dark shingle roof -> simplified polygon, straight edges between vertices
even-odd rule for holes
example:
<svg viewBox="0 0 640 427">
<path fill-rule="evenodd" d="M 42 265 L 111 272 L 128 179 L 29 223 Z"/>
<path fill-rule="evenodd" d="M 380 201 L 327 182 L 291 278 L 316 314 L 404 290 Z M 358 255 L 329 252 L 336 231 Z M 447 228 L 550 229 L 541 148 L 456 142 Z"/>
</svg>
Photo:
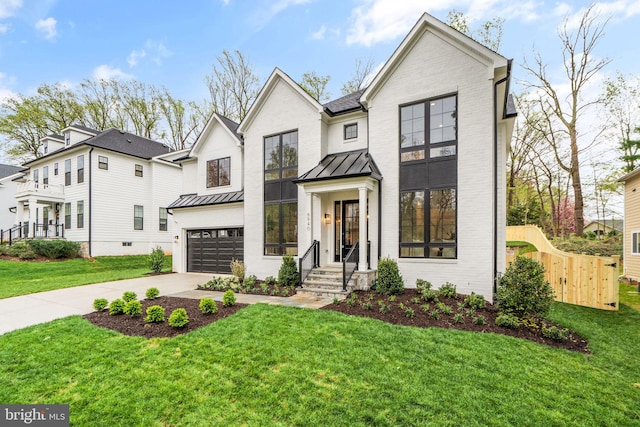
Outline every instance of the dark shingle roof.
<svg viewBox="0 0 640 427">
<path fill-rule="evenodd" d="M 16 166 L 8 165 L 4 164 L 0 164 L 0 178 L 5 178 L 5 177 L 13 175 L 23 170 L 24 170 L 24 168 Z"/>
<path fill-rule="evenodd" d="M 219 117 L 225 126 L 240 140 L 242 140 L 242 138 L 237 132 L 237 127 L 238 129 L 239 124 L 224 116 L 218 114 Z"/>
<path fill-rule="evenodd" d="M 517 111 L 515 103 L 514 98 L 510 93 L 507 98 L 506 107 L 505 117 L 516 117 L 517 115 Z"/>
<path fill-rule="evenodd" d="M 56 139 L 59 140 L 64 141 L 64 136 L 57 134 L 50 134 L 45 137 L 47 137 L 52 139 Z"/>
<path fill-rule="evenodd" d="M 362 176 L 370 176 L 378 180 L 382 180 L 382 176 L 374 160 L 366 150 L 355 151 L 331 154 L 324 157 L 318 165 L 298 178 L 297 183 L 342 178 Z"/>
<path fill-rule="evenodd" d="M 188 194 L 182 195 L 168 206 L 169 209 L 204 206 L 222 204 L 240 202 L 244 201 L 244 191 L 235 191 L 237 192 L 232 192 L 210 195 L 206 195 Z"/>
<path fill-rule="evenodd" d="M 365 89 L 362 89 L 342 97 L 329 102 L 323 105 L 324 108 L 327 113 L 333 116 L 363 109 L 362 105 L 359 102 L 361 95 L 364 93 Z"/>
<path fill-rule="evenodd" d="M 91 128 L 78 124 L 73 124 L 69 126 L 69 127 L 77 129 L 83 131 L 91 133 L 95 135 L 99 134 L 100 132 L 101 131 Z"/>
</svg>

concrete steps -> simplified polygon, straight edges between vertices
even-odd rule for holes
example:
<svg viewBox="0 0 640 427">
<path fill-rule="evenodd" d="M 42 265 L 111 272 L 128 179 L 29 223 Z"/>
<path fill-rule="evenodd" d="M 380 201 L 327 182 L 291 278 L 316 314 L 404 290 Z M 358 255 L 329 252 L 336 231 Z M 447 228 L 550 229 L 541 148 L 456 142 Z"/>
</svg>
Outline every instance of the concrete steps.
<svg viewBox="0 0 640 427">
<path fill-rule="evenodd" d="M 302 288 L 297 289 L 297 293 L 307 295 L 330 297 L 334 297 L 339 299 L 343 299 L 355 288 L 356 284 L 353 277 L 347 285 L 347 291 L 343 292 L 342 273 L 342 269 L 333 267 L 314 268 L 309 274 L 302 285 Z"/>
</svg>

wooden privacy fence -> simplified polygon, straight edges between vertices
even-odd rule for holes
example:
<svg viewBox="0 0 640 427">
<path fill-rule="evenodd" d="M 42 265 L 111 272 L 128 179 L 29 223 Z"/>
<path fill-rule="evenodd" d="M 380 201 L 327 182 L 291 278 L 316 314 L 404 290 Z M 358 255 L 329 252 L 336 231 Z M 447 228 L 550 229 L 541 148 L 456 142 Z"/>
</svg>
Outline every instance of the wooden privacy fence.
<svg viewBox="0 0 640 427">
<path fill-rule="evenodd" d="M 619 256 L 592 256 L 565 252 L 553 247 L 539 228 L 533 225 L 508 226 L 506 236 L 508 241 L 523 241 L 533 244 L 539 252 L 530 252 L 523 255 L 541 262 L 545 268 L 545 278 L 553 287 L 556 301 L 607 310 L 618 310 L 618 270 Z M 507 266 L 519 254 L 507 251 Z"/>
</svg>

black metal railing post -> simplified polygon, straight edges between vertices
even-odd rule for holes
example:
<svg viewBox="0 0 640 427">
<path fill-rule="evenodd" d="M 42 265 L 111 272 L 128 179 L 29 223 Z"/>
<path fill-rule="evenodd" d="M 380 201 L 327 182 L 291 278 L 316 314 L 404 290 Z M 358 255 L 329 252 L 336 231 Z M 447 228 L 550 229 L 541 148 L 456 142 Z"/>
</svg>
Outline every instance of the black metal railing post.
<svg viewBox="0 0 640 427">
<path fill-rule="evenodd" d="M 356 269 L 358 268 L 359 252 L 359 242 L 356 242 L 352 247 L 343 260 L 343 292 L 347 292 L 347 285 Z"/>
<path fill-rule="evenodd" d="M 299 283 L 301 287 L 306 278 L 313 268 L 319 267 L 319 241 L 314 240 L 310 247 L 305 253 L 299 260 Z"/>
</svg>

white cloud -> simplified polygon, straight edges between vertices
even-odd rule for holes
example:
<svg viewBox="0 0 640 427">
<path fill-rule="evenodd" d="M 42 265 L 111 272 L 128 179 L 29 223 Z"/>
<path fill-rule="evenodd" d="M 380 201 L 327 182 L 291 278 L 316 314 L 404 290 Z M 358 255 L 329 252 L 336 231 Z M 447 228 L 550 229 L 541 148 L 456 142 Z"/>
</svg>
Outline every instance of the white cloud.
<svg viewBox="0 0 640 427">
<path fill-rule="evenodd" d="M 635 16 L 640 14 L 640 0 L 618 0 L 611 2 L 595 2 L 593 5 L 595 14 L 592 16 L 597 16 L 598 21 L 601 22 L 607 19 L 611 19 L 614 21 L 621 21 Z M 584 7 L 571 14 L 571 8 L 564 14 L 567 18 L 567 29 L 572 30 L 578 28 L 582 17 L 587 9 L 588 8 Z"/>
<path fill-rule="evenodd" d="M 128 55 L 127 61 L 130 67 L 137 66 L 141 59 L 147 58 L 157 65 L 162 65 L 164 59 L 172 55 L 172 53 L 163 43 L 152 40 L 148 40 L 142 49 L 134 50 Z"/>
<path fill-rule="evenodd" d="M 325 25 L 321 25 L 321 27 L 316 31 L 311 33 L 311 38 L 315 40 L 320 40 L 324 39 L 325 35 L 327 29 Z"/>
<path fill-rule="evenodd" d="M 0 72 L 0 102 L 10 98 L 17 98 L 18 94 L 12 91 L 9 86 L 12 83 L 13 79 L 8 77 L 4 72 Z"/>
<path fill-rule="evenodd" d="M 99 66 L 94 69 L 92 74 L 94 79 L 99 80 L 120 80 L 129 79 L 133 77 L 131 74 L 126 73 L 119 69 L 104 64 Z"/>
<path fill-rule="evenodd" d="M 230 2 L 230 0 L 222 0 L 223 5 L 225 6 L 229 4 Z"/>
<path fill-rule="evenodd" d="M 8 24 L 1 24 L 0 22 L 0 34 L 3 34 L 9 31 L 10 25 Z"/>
<path fill-rule="evenodd" d="M 55 38 L 57 34 L 57 28 L 56 30 L 57 20 L 51 16 L 47 18 L 38 20 L 35 25 L 36 30 L 42 33 L 46 39 L 50 40 Z"/>
<path fill-rule="evenodd" d="M 133 67 L 137 65 L 139 60 L 145 57 L 146 56 L 146 52 L 143 48 L 139 50 L 133 50 L 129 55 L 127 59 L 127 61 L 130 67 Z"/>
<path fill-rule="evenodd" d="M 5 19 L 14 15 L 22 6 L 22 0 L 0 0 L 0 19 Z"/>
<path fill-rule="evenodd" d="M 313 0 L 280 0 L 274 1 L 266 0 L 260 5 L 254 7 L 256 11 L 250 16 L 251 25 L 259 29 L 263 27 L 277 15 L 289 7 L 310 3 Z"/>
</svg>

